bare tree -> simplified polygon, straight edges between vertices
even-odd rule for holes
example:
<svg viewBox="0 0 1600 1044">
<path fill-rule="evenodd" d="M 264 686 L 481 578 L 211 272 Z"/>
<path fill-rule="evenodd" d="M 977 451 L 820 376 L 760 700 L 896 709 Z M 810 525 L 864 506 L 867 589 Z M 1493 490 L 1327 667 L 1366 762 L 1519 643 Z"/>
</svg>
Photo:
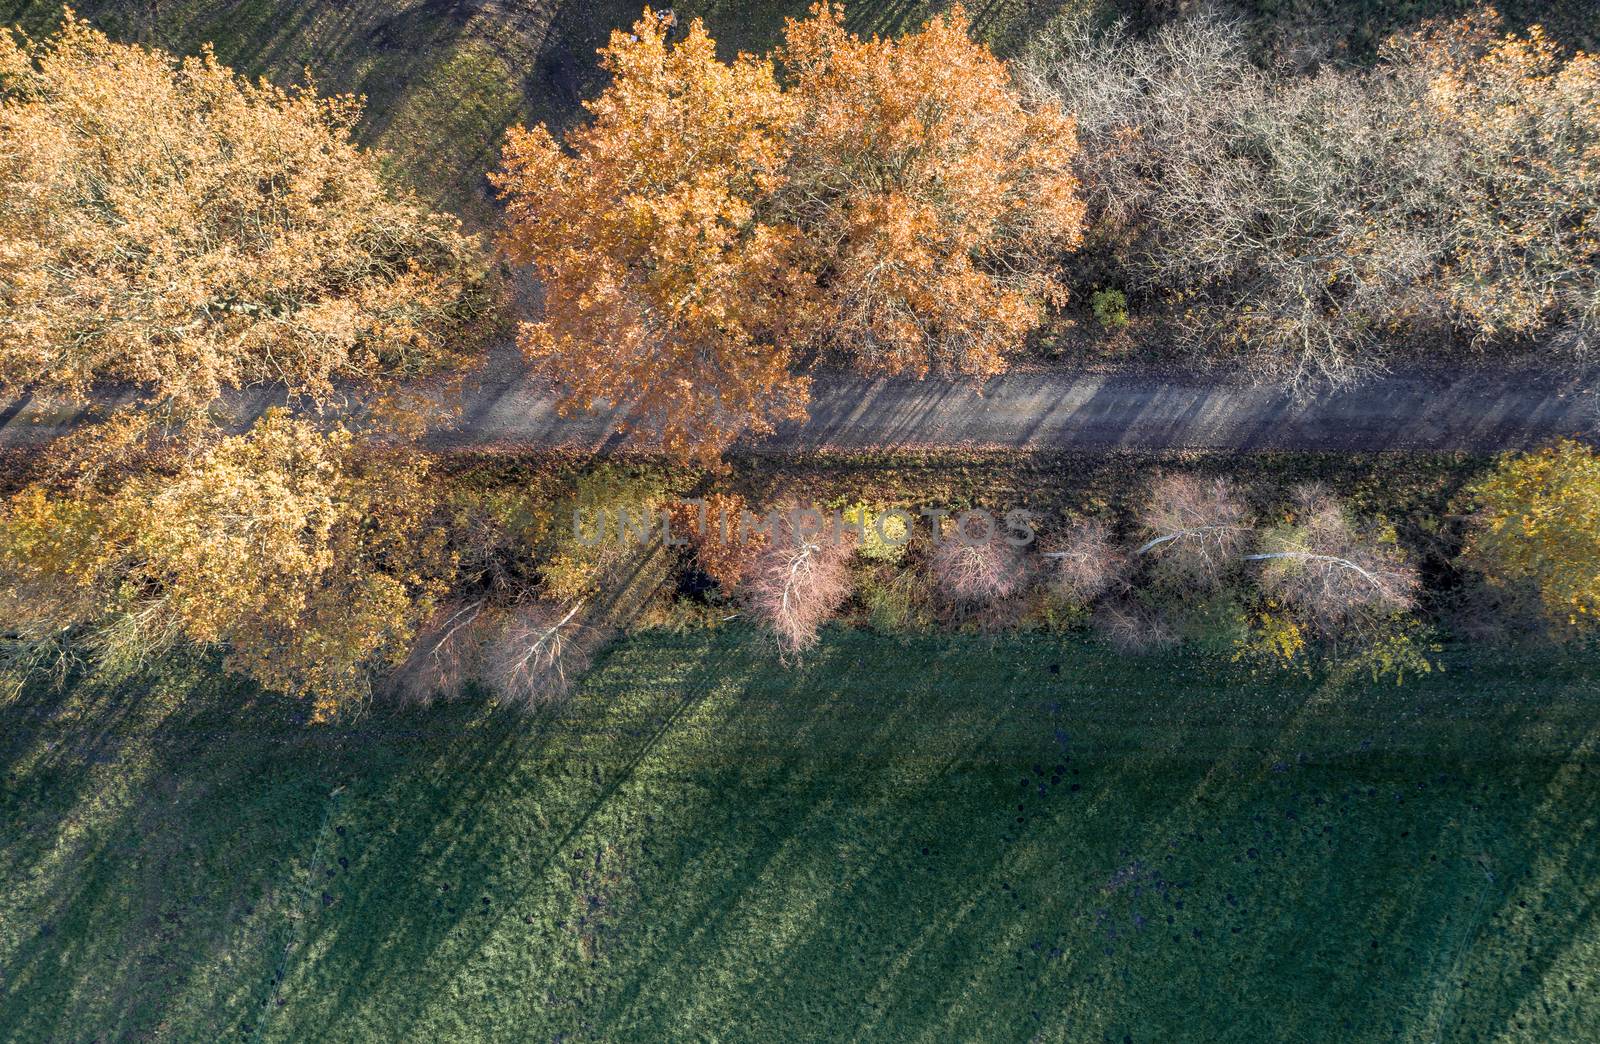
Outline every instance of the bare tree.
<svg viewBox="0 0 1600 1044">
<path fill-rule="evenodd" d="M 478 674 L 485 635 L 486 607 L 483 598 L 467 602 L 451 601 L 442 606 L 419 632 L 406 661 L 387 678 L 386 690 L 406 702 L 426 705 L 436 698 L 456 695 Z"/>
<path fill-rule="evenodd" d="M 489 638 L 483 651 L 483 681 L 502 697 L 529 707 L 562 696 L 589 664 L 602 636 L 585 618 L 582 602 L 565 608 L 532 601 L 509 612 L 500 628 Z"/>
<path fill-rule="evenodd" d="M 480 600 L 447 604 L 419 636 L 408 659 L 389 679 L 388 690 L 405 700 L 426 704 L 436 698 L 456 696 L 472 681 L 485 686 L 503 700 L 527 706 L 545 703 L 564 694 L 589 663 L 603 634 L 586 619 L 582 602 L 565 608 L 535 601 L 499 608 Z"/>
<path fill-rule="evenodd" d="M 1050 583 L 1053 590 L 1074 605 L 1085 606 L 1107 591 L 1119 578 L 1125 562 L 1124 556 L 1114 543 L 1110 529 L 1102 520 L 1085 520 L 1070 526 L 1058 548 L 1043 553 L 1042 557 L 1053 567 Z"/>
<path fill-rule="evenodd" d="M 1080 116 L 1081 166 L 1101 241 L 1114 244 L 1118 262 L 1133 286 L 1174 301 L 1172 316 L 1190 348 L 1208 353 L 1223 345 L 1251 361 L 1257 372 L 1306 392 L 1323 383 L 1346 383 L 1382 367 L 1379 333 L 1412 314 L 1437 312 L 1438 296 L 1421 291 L 1444 253 L 1449 197 L 1427 144 L 1415 133 L 1418 80 L 1385 67 L 1365 74 L 1328 68 L 1308 77 L 1290 77 L 1252 64 L 1238 24 L 1203 14 L 1165 26 L 1146 39 L 1135 39 L 1122 25 L 1101 33 L 1083 19 L 1070 20 L 1038 39 L 1024 63 L 1027 81 Z"/>
<path fill-rule="evenodd" d="M 747 605 L 752 616 L 772 630 L 785 657 L 800 653 L 815 645 L 821 625 L 839 609 L 851 591 L 848 563 L 850 547 L 826 531 L 813 532 L 797 522 L 794 513 L 780 512 L 767 543 L 752 566 L 745 582 Z"/>
<path fill-rule="evenodd" d="M 1106 29 L 1090 14 L 1070 14 L 1045 27 L 1013 67 L 1025 90 L 1035 97 L 1060 101 L 1077 120 L 1081 151 L 1078 158 L 1079 175 L 1093 224 L 1123 226 L 1137 223 L 1148 196 L 1158 190 L 1145 167 L 1166 143 L 1150 141 L 1150 133 L 1173 134 L 1197 99 L 1219 100 L 1253 70 L 1240 24 L 1204 13 L 1165 25 L 1145 39 L 1136 39 L 1123 21 Z"/>
<path fill-rule="evenodd" d="M 1177 638 L 1167 621 L 1145 607 L 1127 599 L 1115 599 L 1101 606 L 1094 616 L 1094 627 L 1101 637 L 1120 653 L 1141 654 L 1176 644 Z"/>
<path fill-rule="evenodd" d="M 1245 560 L 1264 563 L 1261 580 L 1263 590 L 1299 616 L 1317 635 L 1338 638 L 1371 619 L 1412 609 L 1420 583 L 1416 568 L 1406 561 L 1403 551 L 1375 527 L 1355 525 L 1337 500 L 1319 487 L 1307 486 L 1297 489 L 1294 522 L 1265 532 L 1260 551 L 1244 556 Z"/>
<path fill-rule="evenodd" d="M 991 605 L 1008 597 L 1020 589 L 1022 581 L 1022 561 L 1016 550 L 997 536 L 981 541 L 968 541 L 957 535 L 947 535 L 933 553 L 930 566 L 940 592 L 947 601 L 966 608 Z"/>
<path fill-rule="evenodd" d="M 1184 584 L 1207 590 L 1216 587 L 1248 541 L 1251 530 L 1248 508 L 1232 483 L 1223 478 L 1205 479 L 1185 474 L 1171 474 L 1155 480 L 1140 522 L 1148 538 L 1132 552 L 1133 559 L 1149 559 L 1157 570 Z"/>
</svg>

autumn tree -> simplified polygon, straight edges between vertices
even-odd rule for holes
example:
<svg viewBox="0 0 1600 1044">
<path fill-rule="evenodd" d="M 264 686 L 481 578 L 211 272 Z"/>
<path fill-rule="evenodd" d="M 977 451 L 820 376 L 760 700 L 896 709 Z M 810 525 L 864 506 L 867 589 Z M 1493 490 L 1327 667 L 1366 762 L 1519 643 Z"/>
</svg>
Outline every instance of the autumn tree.
<svg viewBox="0 0 1600 1044">
<path fill-rule="evenodd" d="M 843 29 L 837 6 L 819 5 L 808 19 L 789 22 L 780 56 L 788 85 L 781 88 L 771 63 L 742 55 L 723 63 L 699 21 L 669 43 L 664 19 L 648 10 L 630 33 L 614 33 L 601 58 L 613 81 L 598 99 L 585 103 L 592 119 L 557 142 L 544 126 L 512 131 L 495 182 L 508 206 L 503 248 L 512 259 L 531 266 L 545 291 L 541 316 L 522 327 L 521 348 L 537 368 L 561 387 L 563 410 L 584 410 L 601 400 L 620 406 L 632 431 L 677 453 L 713 454 L 739 434 L 803 415 L 809 389 L 799 363 L 829 349 L 868 373 L 995 373 L 1066 289 L 1054 275 L 1055 255 L 1077 243 L 1082 212 L 1071 167 L 1074 123 L 1055 103 L 1025 105 L 1004 64 L 971 39 L 960 9 L 897 41 L 861 41 Z"/>
<path fill-rule="evenodd" d="M 851 592 L 848 564 L 852 547 L 819 521 L 813 526 L 805 510 L 789 509 L 773 515 L 773 528 L 745 580 L 745 595 L 750 614 L 773 633 L 784 656 L 792 656 L 804 652 L 816 644 L 820 627 L 837 612 Z"/>
<path fill-rule="evenodd" d="M 1534 591 L 1549 620 L 1560 629 L 1590 630 L 1600 613 L 1600 458 L 1593 449 L 1575 441 L 1564 440 L 1530 453 L 1502 457 L 1495 470 L 1472 489 L 1474 505 L 1473 526 L 1467 548 L 1467 560 L 1483 571 L 1491 583 L 1501 587 L 1526 586 Z"/>
<path fill-rule="evenodd" d="M 0 520 L 0 596 L 13 642 L 34 648 L 64 635 L 74 636 L 100 666 L 126 670 L 184 641 L 226 649 L 228 667 L 277 690 L 313 698 L 317 717 L 325 717 L 367 696 L 373 676 L 405 658 L 412 635 L 447 588 L 455 563 L 431 517 L 425 461 L 375 459 L 342 429 L 327 434 L 274 410 L 245 435 L 225 436 L 211 430 L 182 444 L 182 457 L 165 469 L 139 469 L 114 481 L 29 486 L 9 501 Z"/>
<path fill-rule="evenodd" d="M 1448 244 L 1444 267 L 1450 302 L 1479 336 L 1522 335 L 1553 329 L 1569 347 L 1582 348 L 1600 332 L 1600 55 L 1567 54 L 1536 25 L 1524 36 L 1499 34 L 1499 17 L 1491 8 L 1452 22 L 1436 22 L 1391 42 L 1385 50 L 1390 63 L 1417 70 L 1424 86 L 1419 120 L 1435 150 L 1449 158 Z"/>
<path fill-rule="evenodd" d="M 225 390 L 267 382 L 322 399 L 336 380 L 419 374 L 471 358 L 492 302 L 490 271 L 475 239 L 380 178 L 378 158 L 350 142 L 359 102 L 244 81 L 206 52 L 186 60 L 111 41 L 69 11 L 58 34 L 41 41 L 0 30 L 0 385 L 80 401 L 97 381 L 141 385 L 145 399 L 192 415 Z"/>
<path fill-rule="evenodd" d="M 1054 272 L 1057 256 L 1080 242 L 1083 210 L 1072 165 L 1076 151 L 1075 122 L 1053 99 L 1027 105 L 1007 66 L 969 36 L 970 22 L 960 5 L 900 39 L 859 39 L 843 27 L 841 6 L 824 2 L 813 6 L 809 19 L 788 21 L 779 57 L 787 76 L 794 113 L 781 199 L 783 216 L 801 231 L 807 259 L 822 287 L 819 336 L 858 369 L 874 374 L 995 374 L 1067 291 Z"/>
<path fill-rule="evenodd" d="M 1396 541 L 1392 530 L 1376 523 L 1359 524 L 1338 501 L 1318 486 L 1305 486 L 1295 492 L 1293 514 L 1287 523 L 1264 530 L 1259 548 L 1244 558 L 1261 565 L 1260 586 L 1267 597 L 1293 614 L 1311 634 L 1328 639 L 1359 639 L 1361 632 L 1390 617 L 1413 609 L 1421 578 Z"/>
<path fill-rule="evenodd" d="M 985 539 L 970 539 L 958 532 L 945 533 L 933 552 L 929 564 L 937 589 L 945 600 L 961 608 L 980 608 L 1005 599 L 1018 591 L 1023 581 L 1021 555 L 1001 537 L 992 533 Z"/>
<path fill-rule="evenodd" d="M 1140 521 L 1146 539 L 1130 552 L 1132 560 L 1187 588 L 1206 591 L 1218 586 L 1229 569 L 1234 567 L 1253 530 L 1248 508 L 1234 485 L 1224 478 L 1205 479 L 1182 473 L 1162 476 L 1152 483 Z"/>
<path fill-rule="evenodd" d="M 634 431 L 655 437 L 672 452 L 715 452 L 743 430 L 766 431 L 774 421 L 803 415 L 807 383 L 791 371 L 790 346 L 805 337 L 813 280 L 795 260 L 797 229 L 773 215 L 794 104 L 780 92 L 770 63 L 743 56 L 723 64 L 699 20 L 691 23 L 682 39 L 669 46 L 662 20 L 647 9 L 631 33 L 615 32 L 600 56 L 612 82 L 600 97 L 584 104 L 592 118 L 557 142 L 543 125 L 510 132 L 502 169 L 494 178 L 508 209 L 502 246 L 514 261 L 531 265 L 543 288 L 543 317 L 523 325 L 520 342 L 526 357 L 561 386 L 563 410 L 584 410 L 601 398 L 623 406 Z"/>
</svg>

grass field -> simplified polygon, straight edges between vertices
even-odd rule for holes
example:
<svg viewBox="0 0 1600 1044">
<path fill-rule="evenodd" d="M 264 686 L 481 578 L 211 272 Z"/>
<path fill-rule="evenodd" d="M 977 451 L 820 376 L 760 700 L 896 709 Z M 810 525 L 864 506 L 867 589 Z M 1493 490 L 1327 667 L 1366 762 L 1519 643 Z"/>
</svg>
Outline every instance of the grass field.
<svg viewBox="0 0 1600 1044">
<path fill-rule="evenodd" d="M 803 668 L 785 672 L 747 631 L 648 633 L 615 647 L 569 704 L 531 718 L 466 704 L 379 711 L 336 729 L 300 725 L 301 707 L 223 680 L 203 663 L 175 664 L 141 682 L 26 696 L 0 713 L 0 1040 L 819 1040 L 1592 1040 L 1600 1038 L 1599 692 L 1594 664 L 1447 653 L 1447 670 L 1401 690 L 1255 678 L 1217 662 L 1173 656 L 1125 663 L 1094 647 L 1042 638 L 931 638 L 901 645 L 859 632 L 833 634 Z"/>
</svg>

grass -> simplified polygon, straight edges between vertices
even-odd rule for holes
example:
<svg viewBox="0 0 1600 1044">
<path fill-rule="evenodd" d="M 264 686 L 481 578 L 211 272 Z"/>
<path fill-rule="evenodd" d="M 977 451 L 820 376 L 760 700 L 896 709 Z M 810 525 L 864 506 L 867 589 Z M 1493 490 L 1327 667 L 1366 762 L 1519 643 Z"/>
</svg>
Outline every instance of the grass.
<svg viewBox="0 0 1600 1044">
<path fill-rule="evenodd" d="M 204 662 L 174 663 L 140 682 L 28 696 L 0 711 L 0 1040 L 607 1039 L 1592 1040 L 1600 1036 L 1600 865 L 1595 664 L 1450 651 L 1445 671 L 1406 688 L 1334 690 L 1315 680 L 1266 680 L 1184 655 L 1124 662 L 1095 647 L 1040 638 L 886 641 L 861 632 L 835 632 L 802 668 L 785 672 L 747 631 L 647 633 L 615 647 L 571 702 L 530 719 L 469 703 L 373 712 L 335 729 L 302 726 L 299 706 L 225 680 Z"/>
</svg>

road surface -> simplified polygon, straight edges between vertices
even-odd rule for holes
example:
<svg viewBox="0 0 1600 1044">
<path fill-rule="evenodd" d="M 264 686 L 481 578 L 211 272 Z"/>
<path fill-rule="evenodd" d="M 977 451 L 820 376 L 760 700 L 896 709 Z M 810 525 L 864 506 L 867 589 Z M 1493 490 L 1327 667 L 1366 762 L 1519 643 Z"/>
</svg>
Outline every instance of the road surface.
<svg viewBox="0 0 1600 1044">
<path fill-rule="evenodd" d="M 1600 384 L 1593 373 L 1479 369 L 1443 376 L 1391 375 L 1299 403 L 1284 390 L 1195 376 L 1057 371 L 1013 374 L 981 383 L 824 376 L 815 383 L 809 421 L 782 426 L 774 435 L 742 444 L 761 453 L 809 450 L 879 451 L 933 446 L 1038 450 L 1171 450 L 1488 451 L 1524 447 L 1563 434 L 1594 440 L 1600 433 Z M 562 419 L 546 386 L 515 369 L 510 374 L 468 385 L 458 414 L 441 420 L 424 440 L 435 449 L 600 449 L 622 445 L 609 413 Z M 0 445 L 37 446 L 82 422 L 84 415 L 22 400 L 0 408 Z M 267 396 L 243 396 L 232 407 L 242 421 L 271 404 Z"/>
</svg>

